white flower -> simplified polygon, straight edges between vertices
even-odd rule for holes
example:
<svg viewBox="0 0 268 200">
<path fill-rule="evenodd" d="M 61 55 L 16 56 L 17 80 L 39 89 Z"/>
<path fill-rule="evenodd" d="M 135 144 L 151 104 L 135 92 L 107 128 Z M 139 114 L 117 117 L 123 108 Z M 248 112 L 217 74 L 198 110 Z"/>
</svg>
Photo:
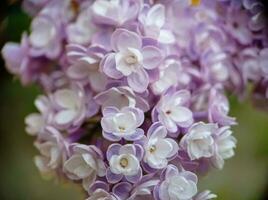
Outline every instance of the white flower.
<svg viewBox="0 0 268 200">
<path fill-rule="evenodd" d="M 188 127 L 192 124 L 193 120 L 193 116 L 191 110 L 186 107 L 189 102 L 190 98 L 190 94 L 189 91 L 185 90 L 181 90 L 174 93 L 169 93 L 163 96 L 162 97 L 156 107 L 156 111 L 158 112 L 158 119 L 170 132 L 174 133 L 178 131 L 178 126 L 183 127 Z M 153 120 L 156 121 L 158 120 Z"/>
<path fill-rule="evenodd" d="M 31 135 L 37 135 L 43 128 L 45 124 L 44 118 L 43 118 L 41 114 L 37 113 L 33 113 L 29 115 L 25 118 L 26 128 L 26 132 Z"/>
<path fill-rule="evenodd" d="M 189 180 L 188 180 L 184 177 L 180 175 L 176 175 L 178 176 L 173 176 L 169 181 L 168 187 L 168 191 L 170 199 L 175 200 L 187 200 L 192 198 L 197 192 L 197 187 L 195 183 L 193 181 Z"/>
<path fill-rule="evenodd" d="M 126 152 L 119 155 L 113 155 L 110 160 L 109 163 L 111 171 L 115 174 L 122 174 L 126 176 L 133 176 L 137 174 L 139 172 L 140 168 L 139 161 L 136 156 L 132 154 L 129 154 Z"/>
<path fill-rule="evenodd" d="M 33 113 L 29 115 L 25 118 L 26 130 L 26 132 L 30 135 L 36 135 L 42 132 L 44 129 L 49 119 L 50 112 L 51 110 L 51 106 L 49 100 L 46 96 L 40 95 L 35 101 L 35 105 L 38 110 L 41 113 Z"/>
<path fill-rule="evenodd" d="M 144 139 L 144 147 L 145 151 L 144 162 L 146 162 L 149 166 L 153 168 L 160 169 L 166 167 L 168 163 L 168 159 L 175 155 L 178 151 L 178 145 L 176 141 L 170 138 L 166 138 L 167 134 L 167 131 L 164 126 L 163 126 L 159 123 L 154 123 L 150 128 L 147 135 L 148 139 Z"/>
<path fill-rule="evenodd" d="M 139 139 L 143 136 L 144 132 L 142 129 L 138 128 L 143 122 L 144 120 L 144 112 L 137 108 L 125 107 L 120 110 L 117 109 L 113 107 L 108 107 L 103 110 L 103 117 L 101 120 L 101 125 L 103 129 L 103 136 L 107 139 L 108 139 L 112 141 L 118 141 L 122 138 L 133 141 Z"/>
<path fill-rule="evenodd" d="M 160 75 L 159 79 L 152 84 L 152 88 L 155 94 L 160 94 L 164 92 L 168 89 L 173 86 L 177 86 L 179 84 L 183 85 L 187 85 L 190 81 L 190 76 L 186 73 L 184 72 L 181 63 L 177 60 L 173 59 L 169 59 L 165 61 L 164 65 L 161 65 L 160 74 Z"/>
<path fill-rule="evenodd" d="M 165 176 L 165 180 L 155 189 L 155 195 L 161 200 L 192 200 L 192 198 L 196 195 L 197 191 L 197 180 L 198 182 L 197 176 L 193 173 L 189 171 L 179 171 L 177 167 L 173 165 L 168 165 L 163 175 Z"/>
<path fill-rule="evenodd" d="M 215 155 L 212 159 L 213 164 L 219 169 L 222 169 L 224 164 L 224 159 L 228 159 L 234 156 L 234 149 L 236 146 L 237 140 L 232 135 L 232 131 L 231 131 L 229 126 L 226 126 L 219 129 L 216 134 L 215 145 L 216 148 L 214 149 L 216 150 Z"/>
<path fill-rule="evenodd" d="M 69 125 L 73 123 L 75 124 L 79 122 L 84 116 L 86 108 L 84 107 L 83 96 L 82 92 L 73 90 L 71 89 L 61 89 L 56 91 L 53 95 L 53 100 L 57 107 L 57 110 L 54 117 L 54 121 L 56 125 L 61 126 L 65 126 Z"/>
<path fill-rule="evenodd" d="M 70 24 L 67 28 L 67 33 L 68 39 L 70 43 L 84 44 L 88 44 L 92 38 L 93 34 L 96 32 L 96 28 L 91 22 L 92 18 L 90 14 L 90 10 L 86 9 L 79 14 L 75 23 Z"/>
<path fill-rule="evenodd" d="M 40 134 L 39 139 L 35 144 L 36 148 L 40 151 L 41 155 L 42 156 L 36 156 L 35 158 L 35 162 L 37 166 L 42 173 L 47 173 L 56 169 L 61 166 L 61 165 L 64 161 L 66 158 L 66 154 L 67 150 L 66 149 L 66 145 L 61 135 L 57 130 L 52 127 L 46 127 L 44 131 Z"/>
<path fill-rule="evenodd" d="M 214 154 L 214 140 L 213 135 L 217 129 L 217 125 L 212 123 L 206 124 L 202 122 L 201 122 L 194 124 L 189 130 L 187 134 L 183 137 L 180 143 L 181 146 L 185 149 L 187 149 L 188 154 L 192 161 L 193 160 L 198 159 L 204 157 L 208 158 L 213 156 Z"/>
<path fill-rule="evenodd" d="M 135 94 L 131 88 L 126 86 L 121 86 L 119 87 L 113 87 L 95 96 L 94 98 L 98 104 L 102 105 L 102 108 L 109 107 L 113 106 L 119 109 L 123 108 L 124 107 L 135 107 L 139 108 L 144 111 L 148 111 L 149 107 L 148 103 L 144 99 L 139 96 Z"/>
<path fill-rule="evenodd" d="M 99 150 L 94 146 L 78 145 L 78 144 L 72 147 L 73 153 L 71 157 L 64 163 L 64 170 L 65 170 L 68 177 L 73 180 L 83 180 L 83 187 L 84 187 L 86 191 L 90 185 L 95 181 L 97 176 L 104 176 L 105 174 L 105 169 L 106 171 L 105 165 L 101 157 L 100 156 Z"/>
<path fill-rule="evenodd" d="M 166 44 L 170 44 L 175 42 L 175 37 L 173 33 L 169 30 L 168 29 L 164 29 L 163 27 L 165 23 L 166 18 L 165 17 L 165 8 L 164 6 L 160 4 L 155 4 L 157 5 L 152 6 L 144 16 L 142 14 L 139 19 L 143 25 L 146 36 L 148 36 L 156 39 L 160 42 Z"/>
<path fill-rule="evenodd" d="M 118 52 L 115 56 L 116 64 L 116 69 L 121 72 L 124 76 L 128 76 L 134 72 L 134 73 L 137 72 L 142 65 L 143 56 L 141 52 L 138 48 L 134 48 L 131 47 L 123 49 L 122 50 Z"/>
<path fill-rule="evenodd" d="M 57 31 L 55 26 L 48 18 L 44 17 L 36 17 L 32 23 L 32 31 L 29 38 L 32 45 L 37 48 L 49 48 L 54 47 L 54 44 L 53 43 L 57 34 Z"/>
</svg>

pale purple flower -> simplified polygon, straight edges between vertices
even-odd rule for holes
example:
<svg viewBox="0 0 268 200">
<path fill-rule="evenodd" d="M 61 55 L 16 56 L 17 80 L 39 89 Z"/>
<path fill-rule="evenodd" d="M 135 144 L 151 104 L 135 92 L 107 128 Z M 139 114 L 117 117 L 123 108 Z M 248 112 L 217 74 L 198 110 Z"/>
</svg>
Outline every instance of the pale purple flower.
<svg viewBox="0 0 268 200">
<path fill-rule="evenodd" d="M 52 121 L 53 124 L 57 127 L 61 129 L 64 129 L 73 126 L 79 126 L 86 116 L 87 112 L 86 107 L 85 97 L 82 91 L 71 89 L 69 89 L 65 88 L 67 89 L 62 89 L 55 91 L 51 97 L 52 99 L 53 105 L 55 105 L 55 109 L 54 114 Z"/>
<path fill-rule="evenodd" d="M 87 200 L 118 200 L 113 194 L 109 192 L 110 190 L 110 185 L 105 181 L 96 180 L 90 187 L 88 190 L 89 198 L 88 196 Z"/>
<path fill-rule="evenodd" d="M 144 137 L 141 142 L 142 142 L 144 148 L 145 154 L 143 160 L 146 163 L 152 168 L 159 169 L 165 168 L 168 164 L 168 162 L 171 158 L 177 154 L 178 150 L 178 145 L 176 141 L 170 138 L 167 138 L 167 133 L 168 135 L 166 128 L 158 122 L 155 122 L 149 129 L 147 133 L 147 137 Z"/>
<path fill-rule="evenodd" d="M 20 44 L 14 43 L 12 42 L 6 43 L 1 52 L 4 59 L 6 63 L 7 69 L 9 72 L 19 77 L 22 83 L 26 85 L 27 84 L 31 83 L 38 80 L 40 76 L 40 74 L 48 70 L 50 62 L 45 58 L 35 58 L 30 55 L 30 49 L 29 38 L 25 35 L 27 34 L 23 34 Z"/>
<path fill-rule="evenodd" d="M 65 170 L 67 176 L 72 180 L 82 180 L 82 184 L 85 190 L 89 190 L 88 189 L 95 181 L 97 177 L 98 176 L 102 177 L 105 176 L 106 168 L 105 164 L 103 160 L 104 159 L 101 151 L 96 146 L 92 145 L 89 146 L 80 144 L 75 144 L 71 146 L 70 147 L 70 157 L 64 163 L 64 172 Z"/>
<path fill-rule="evenodd" d="M 243 5 L 246 9 L 250 11 L 252 15 L 248 23 L 249 28 L 253 31 L 259 31 L 265 28 L 265 22 L 266 24 L 265 15 L 265 6 L 262 1 L 248 0 L 243 0 Z"/>
<path fill-rule="evenodd" d="M 34 19 L 31 25 L 31 32 L 29 36 L 29 41 L 31 45 L 30 54 L 33 56 L 43 56 L 43 55 L 50 59 L 54 59 L 58 57 L 61 52 L 62 48 L 61 43 L 60 29 L 59 25 L 51 16 L 47 15 L 40 15 Z"/>
<path fill-rule="evenodd" d="M 27 133 L 31 135 L 38 135 L 42 133 L 47 125 L 48 125 L 50 120 L 52 116 L 52 105 L 48 97 L 47 97 L 43 95 L 39 95 L 36 99 L 34 103 L 35 103 L 35 106 L 39 112 L 40 113 L 33 113 L 29 115 L 25 118 L 26 130 Z"/>
<path fill-rule="evenodd" d="M 120 109 L 124 107 L 136 107 L 144 111 L 148 111 L 149 107 L 148 103 L 145 99 L 138 95 L 134 93 L 132 89 L 126 86 L 122 86 L 118 87 L 113 87 L 105 91 L 100 93 L 94 97 L 97 103 L 101 105 L 103 109 L 106 107 L 110 107 L 112 106 L 117 108 Z"/>
<path fill-rule="evenodd" d="M 153 190 L 154 188 L 160 181 L 158 177 L 154 177 L 154 175 L 153 174 L 149 174 L 147 175 L 142 177 L 142 178 L 139 182 L 134 185 L 130 193 L 131 193 L 130 198 L 129 196 L 128 200 L 152 200 L 154 199 L 152 195 Z"/>
<path fill-rule="evenodd" d="M 85 84 L 89 83 L 93 90 L 98 91 L 103 91 L 105 88 L 107 83 L 107 79 L 105 75 L 99 71 L 99 64 L 101 59 L 104 55 L 106 51 L 100 47 L 95 46 L 91 46 L 88 48 L 78 45 L 69 45 L 67 48 L 67 58 L 69 61 L 71 65 L 67 68 L 66 72 L 69 78 L 75 81 L 77 81 L 83 84 Z"/>
<path fill-rule="evenodd" d="M 160 94 L 164 93 L 171 87 L 181 86 L 185 86 L 189 84 L 191 79 L 191 78 L 187 72 L 183 69 L 182 64 L 178 58 L 166 58 L 163 64 L 160 65 L 160 74 L 159 79 L 152 84 L 152 88 L 155 94 Z"/>
<path fill-rule="evenodd" d="M 210 91 L 209 101 L 208 116 L 209 122 L 213 123 L 217 123 L 222 126 L 231 125 L 237 124 L 236 123 L 235 118 L 228 116 L 229 111 L 230 109 L 228 100 L 224 94 L 216 89 L 217 88 L 212 88 Z"/>
<path fill-rule="evenodd" d="M 227 16 L 226 23 L 227 23 L 225 27 L 226 31 L 240 43 L 244 45 L 250 44 L 252 41 L 253 37 L 252 33 L 248 28 L 249 15 L 244 11 L 240 11 L 238 12 L 234 10 L 227 12 Z"/>
<path fill-rule="evenodd" d="M 79 14 L 75 22 L 68 25 L 66 29 L 67 35 L 67 36 L 69 43 L 82 44 L 89 44 L 96 31 L 96 27 L 95 25 L 91 23 L 92 19 L 91 10 L 89 9 L 85 9 Z"/>
<path fill-rule="evenodd" d="M 160 100 L 157 104 L 154 111 L 153 116 L 154 114 L 154 121 L 155 121 L 159 120 L 167 129 L 169 132 L 174 133 L 178 131 L 178 127 L 182 127 L 185 128 L 190 126 L 193 122 L 193 117 L 192 112 L 188 107 L 189 102 L 191 96 L 189 91 L 185 90 L 180 90 L 174 93 L 170 91 L 163 96 L 162 96 Z"/>
<path fill-rule="evenodd" d="M 228 159 L 234 156 L 234 149 L 236 146 L 237 140 L 232 135 L 232 131 L 231 131 L 229 126 L 226 126 L 219 129 L 218 130 L 215 134 L 215 154 L 213 158 L 212 157 L 212 162 L 215 167 L 219 169 L 222 169 L 224 165 L 224 160 L 227 159 Z"/>
<path fill-rule="evenodd" d="M 161 4 L 159 4 L 153 5 L 150 9 L 145 3 L 145 5 L 142 12 L 139 17 L 140 22 L 142 23 L 143 29 L 145 36 L 154 38 L 155 39 L 162 43 L 169 44 L 175 43 L 175 37 L 171 30 L 168 29 L 164 27 L 166 20 L 165 6 Z"/>
<path fill-rule="evenodd" d="M 107 107 L 103 109 L 103 117 L 101 120 L 101 125 L 103 129 L 103 137 L 111 141 L 118 141 L 122 139 L 133 141 L 141 139 L 141 138 L 144 134 L 144 133 L 143 129 L 137 127 L 140 127 L 144 120 L 144 115 L 143 111 L 137 108 L 131 107 L 124 107 L 120 110 L 114 107 Z"/>
<path fill-rule="evenodd" d="M 97 0 L 92 4 L 91 8 L 93 13 L 93 18 L 96 23 L 101 24 L 117 26 L 123 25 L 123 24 L 131 21 L 135 19 L 139 13 L 142 1 L 138 0 L 127 0 L 129 1 L 121 0 Z"/>
<path fill-rule="evenodd" d="M 107 158 L 109 162 L 109 167 L 107 171 L 106 175 L 108 182 L 113 183 L 120 181 L 124 176 L 129 182 L 134 183 L 140 180 L 142 176 L 142 170 L 140 166 L 140 162 L 144 154 L 143 149 L 140 145 L 136 144 L 135 145 L 131 144 L 127 144 L 123 146 L 115 143 L 115 144 L 110 145 L 107 151 Z"/>
<path fill-rule="evenodd" d="M 120 79 L 126 76 L 128 85 L 136 92 L 144 92 L 147 88 L 149 84 L 150 80 L 150 71 L 151 71 L 158 67 L 161 62 L 162 55 L 160 50 L 154 46 L 143 46 L 141 37 L 137 33 L 129 31 L 125 29 L 117 29 L 112 35 L 111 41 L 111 45 L 114 51 L 114 52 L 108 54 L 102 62 L 102 69 L 105 74 L 110 77 L 116 79 Z"/>
<path fill-rule="evenodd" d="M 54 172 L 58 169 L 60 169 L 67 158 L 68 152 L 67 144 L 64 140 L 60 132 L 59 132 L 55 129 L 52 127 L 46 127 L 43 132 L 39 134 L 38 139 L 35 143 L 36 148 L 40 151 L 41 155 L 35 157 L 35 163 L 38 168 L 42 174 L 50 174 Z"/>
<path fill-rule="evenodd" d="M 162 175 L 163 179 L 160 183 L 155 189 L 154 192 L 154 196 L 156 200 L 189 200 L 193 198 L 196 195 L 197 191 L 197 185 L 196 185 L 198 180 L 196 175 L 193 173 L 188 171 L 182 170 L 179 171 L 177 167 L 173 165 L 169 165 Z"/>
<path fill-rule="evenodd" d="M 201 158 L 209 158 L 213 156 L 215 151 L 214 139 L 213 135 L 217 129 L 217 125 L 212 123 L 210 124 L 206 124 L 202 122 L 201 122 L 194 124 L 189 130 L 183 137 L 180 142 L 180 146 L 184 149 L 187 150 L 189 157 L 193 160 Z"/>
</svg>

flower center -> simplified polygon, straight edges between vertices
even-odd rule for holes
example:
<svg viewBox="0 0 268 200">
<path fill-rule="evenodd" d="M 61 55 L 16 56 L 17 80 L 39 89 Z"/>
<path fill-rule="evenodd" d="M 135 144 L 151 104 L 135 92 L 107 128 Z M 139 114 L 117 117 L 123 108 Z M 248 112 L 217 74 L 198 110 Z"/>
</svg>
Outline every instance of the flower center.
<svg viewBox="0 0 268 200">
<path fill-rule="evenodd" d="M 152 153 L 156 151 L 156 146 L 154 145 L 152 145 L 149 150 L 150 152 L 151 153 Z"/>
<path fill-rule="evenodd" d="M 171 113 L 170 109 L 169 111 L 168 109 L 166 112 L 167 115 L 170 115 Z"/>
<path fill-rule="evenodd" d="M 138 61 L 138 59 L 136 55 L 132 54 L 130 55 L 128 55 L 125 59 L 125 61 L 126 63 L 131 65 L 132 64 L 136 64 Z"/>
<path fill-rule="evenodd" d="M 127 129 L 125 127 L 121 126 L 118 127 L 118 128 L 120 132 L 123 132 Z"/>
<path fill-rule="evenodd" d="M 120 161 L 120 165 L 122 168 L 126 168 L 128 165 L 128 160 L 126 158 L 122 158 Z"/>
</svg>

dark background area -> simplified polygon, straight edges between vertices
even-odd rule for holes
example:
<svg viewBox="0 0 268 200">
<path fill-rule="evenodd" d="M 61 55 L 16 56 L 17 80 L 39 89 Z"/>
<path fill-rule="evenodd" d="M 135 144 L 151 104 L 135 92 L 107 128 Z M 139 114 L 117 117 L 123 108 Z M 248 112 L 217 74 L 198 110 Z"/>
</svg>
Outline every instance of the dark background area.
<svg viewBox="0 0 268 200">
<path fill-rule="evenodd" d="M 75 200 L 83 199 L 83 195 L 80 188 L 72 184 L 64 183 L 58 183 L 54 180 L 44 180 L 39 173 L 33 162 L 33 157 L 38 153 L 33 146 L 34 138 L 27 135 L 24 130 L 24 117 L 35 110 L 33 103 L 36 95 L 40 93 L 39 89 L 34 86 L 23 87 L 18 80 L 9 74 L 5 69 L 3 61 L 0 56 L 0 200 L 57 200 L 61 199 L 70 200 Z M 268 200 L 268 113 L 263 112 L 254 108 L 248 100 L 242 103 L 238 102 L 236 98 L 231 98 L 232 115 L 238 118 L 239 126 L 234 127 L 234 134 L 238 140 L 238 144 L 235 157 L 227 161 L 223 171 L 215 171 L 202 178 L 199 183 L 199 187 L 203 189 L 209 189 L 219 195 L 218 199 L 229 200 Z M 21 10 L 19 1 L 6 1 L 0 0 L 0 49 L 2 49 L 3 44 L 8 41 L 19 41 L 23 31 L 28 30 L 30 22 L 30 18 Z"/>
</svg>

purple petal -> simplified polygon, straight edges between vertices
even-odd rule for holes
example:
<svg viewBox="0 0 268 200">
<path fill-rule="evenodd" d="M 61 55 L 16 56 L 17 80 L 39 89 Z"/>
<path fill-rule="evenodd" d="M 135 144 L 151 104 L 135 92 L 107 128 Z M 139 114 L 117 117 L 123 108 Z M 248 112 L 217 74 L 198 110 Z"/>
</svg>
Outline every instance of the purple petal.
<svg viewBox="0 0 268 200">
<path fill-rule="evenodd" d="M 139 128 L 137 129 L 136 130 L 133 134 L 123 137 L 126 138 L 124 139 L 131 141 L 140 140 L 144 135 L 144 130 Z"/>
<path fill-rule="evenodd" d="M 142 176 L 142 172 L 141 168 L 140 168 L 137 174 L 133 176 L 125 176 L 125 177 L 128 181 L 132 183 L 136 183 L 141 180 Z"/>
<path fill-rule="evenodd" d="M 2 52 L 2 55 L 5 60 L 7 68 L 11 73 L 19 73 L 21 63 L 24 57 L 24 54 L 19 44 L 15 43 L 7 43 L 3 48 L 1 54 Z"/>
<path fill-rule="evenodd" d="M 119 182 L 123 177 L 123 175 L 121 174 L 115 174 L 109 169 L 111 168 L 107 168 L 106 173 L 106 177 L 108 181 L 108 182 L 113 184 Z"/>
<path fill-rule="evenodd" d="M 168 165 L 167 169 L 166 167 L 165 175 L 166 179 L 167 179 L 178 174 L 178 170 L 176 166 L 172 165 Z"/>
<path fill-rule="evenodd" d="M 149 77 L 146 71 L 142 68 L 135 73 L 132 73 L 131 75 L 127 77 L 127 81 L 130 87 L 135 91 L 139 93 L 145 92 L 149 84 Z"/>
<path fill-rule="evenodd" d="M 167 134 L 167 130 L 166 129 L 160 122 L 157 122 L 155 123 L 149 128 L 147 136 L 150 137 L 154 137 L 165 138 Z"/>
<path fill-rule="evenodd" d="M 161 51 L 157 48 L 153 46 L 147 46 L 142 49 L 143 58 L 143 67 L 147 69 L 153 69 L 157 67 L 161 63 L 162 59 L 162 55 Z"/>
<path fill-rule="evenodd" d="M 108 149 L 106 154 L 107 158 L 107 160 L 111 160 L 109 159 L 114 155 L 119 155 L 120 148 L 123 146 L 119 144 L 111 144 Z"/>
<path fill-rule="evenodd" d="M 119 183 L 114 186 L 112 191 L 117 198 L 121 200 L 125 200 L 129 197 L 130 193 L 130 192 L 132 188 L 131 184 L 126 182 L 122 182 L 120 183 Z"/>
<path fill-rule="evenodd" d="M 93 193 L 96 189 L 102 189 L 106 191 L 109 191 L 109 185 L 106 183 L 102 181 L 94 181 L 96 182 L 92 184 L 89 190 L 89 193 Z"/>
<path fill-rule="evenodd" d="M 144 150 L 142 146 L 138 144 L 134 144 L 136 149 L 136 156 L 140 162 L 142 159 L 144 154 Z"/>
<path fill-rule="evenodd" d="M 103 72 L 108 76 L 115 79 L 119 79 L 123 77 L 122 73 L 117 70 L 116 67 L 115 58 L 115 54 L 113 53 L 108 54 L 103 60 L 102 60 L 100 65 L 101 65 Z"/>
<path fill-rule="evenodd" d="M 115 107 L 106 107 L 102 110 L 103 116 L 105 116 L 118 113 L 120 111 Z"/>
<path fill-rule="evenodd" d="M 111 42 L 112 48 L 116 51 L 123 51 L 127 48 L 131 48 L 140 49 L 142 45 L 142 41 L 140 37 L 136 33 L 128 31 L 129 30 L 123 29 L 117 29 L 112 35 Z"/>
<path fill-rule="evenodd" d="M 120 141 L 121 138 L 116 136 L 111 133 L 108 133 L 104 131 L 103 130 L 102 134 L 104 138 L 110 141 L 115 141 L 113 142 L 117 141 Z"/>
<path fill-rule="evenodd" d="M 89 77 L 89 73 L 90 73 L 88 64 L 87 64 L 83 62 L 79 62 L 75 65 L 73 65 L 68 68 L 66 74 L 67 72 L 68 77 L 72 78 L 70 79 L 80 80 L 85 79 Z"/>
</svg>

